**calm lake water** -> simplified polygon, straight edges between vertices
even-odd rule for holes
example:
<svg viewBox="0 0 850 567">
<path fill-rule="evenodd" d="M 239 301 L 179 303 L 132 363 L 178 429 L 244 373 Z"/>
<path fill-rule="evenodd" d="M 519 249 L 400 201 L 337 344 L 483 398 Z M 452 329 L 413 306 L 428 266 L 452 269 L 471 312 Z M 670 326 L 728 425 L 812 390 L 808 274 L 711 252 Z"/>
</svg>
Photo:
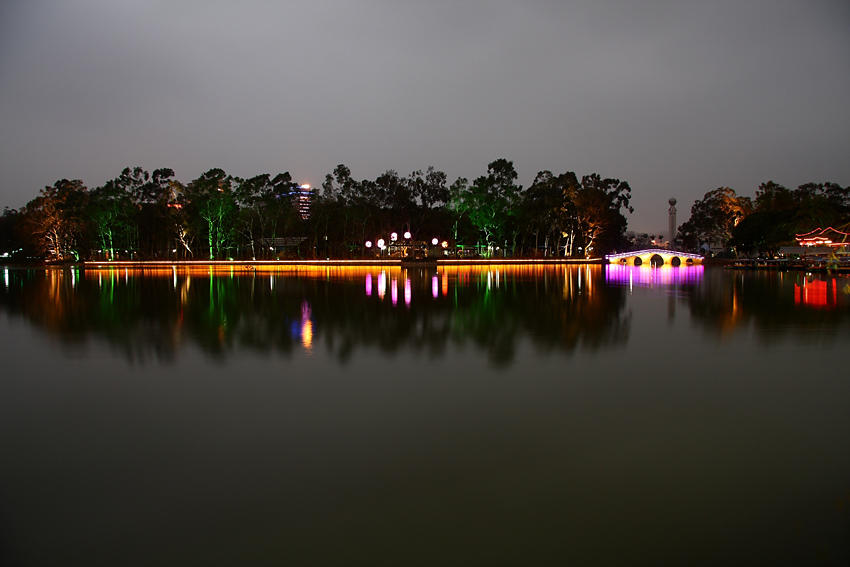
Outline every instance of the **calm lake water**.
<svg viewBox="0 0 850 567">
<path fill-rule="evenodd" d="M 12 565 L 846 565 L 850 560 L 850 281 L 847 277 L 736 271 L 700 267 L 659 269 L 610 266 L 490 267 L 441 269 L 303 268 L 299 271 L 195 270 L 0 270 L 0 564 Z"/>
</svg>

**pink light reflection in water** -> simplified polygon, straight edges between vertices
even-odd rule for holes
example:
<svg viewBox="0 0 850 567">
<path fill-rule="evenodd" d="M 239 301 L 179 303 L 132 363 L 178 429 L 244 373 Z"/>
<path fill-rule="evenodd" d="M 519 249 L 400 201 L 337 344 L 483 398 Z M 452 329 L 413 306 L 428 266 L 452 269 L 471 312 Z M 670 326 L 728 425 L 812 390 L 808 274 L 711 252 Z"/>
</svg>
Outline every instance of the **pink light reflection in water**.
<svg viewBox="0 0 850 567">
<path fill-rule="evenodd" d="M 378 276 L 378 295 L 380 299 L 383 299 L 386 293 L 386 273 L 382 271 Z"/>
<path fill-rule="evenodd" d="M 605 280 L 609 283 L 642 287 L 681 285 L 693 285 L 702 281 L 705 266 L 700 265 L 675 267 L 665 266 L 655 268 L 651 267 L 608 264 L 605 268 Z"/>
</svg>

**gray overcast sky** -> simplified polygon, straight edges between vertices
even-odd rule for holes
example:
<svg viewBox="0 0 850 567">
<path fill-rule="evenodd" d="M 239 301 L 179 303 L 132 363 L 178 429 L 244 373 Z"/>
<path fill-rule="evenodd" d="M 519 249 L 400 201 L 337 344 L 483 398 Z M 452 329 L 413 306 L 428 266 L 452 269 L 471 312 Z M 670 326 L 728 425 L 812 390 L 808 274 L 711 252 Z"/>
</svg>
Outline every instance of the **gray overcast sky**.
<svg viewBox="0 0 850 567">
<path fill-rule="evenodd" d="M 616 177 L 631 183 L 635 213 L 628 218 L 632 231 L 666 232 L 668 197 L 679 199 L 679 223 L 688 218 L 693 201 L 721 185 L 753 197 L 758 184 L 771 179 L 792 188 L 809 181 L 850 185 L 850 2 L 810 0 L 514 2 L 484 1 L 174 1 L 157 2 L 6 0 L 0 8 L 0 206 L 19 208 L 59 178 L 81 179 L 91 188 L 102 184 L 126 167 L 170 168 L 186 183 L 213 166 L 239 176 L 290 171 L 296 181 L 317 185 L 339 162 L 349 166 L 355 179 L 374 178 L 391 167 L 403 175 L 432 165 L 454 179 L 483 175 L 489 162 L 502 157 L 513 161 L 525 188 L 541 169 Z"/>
</svg>

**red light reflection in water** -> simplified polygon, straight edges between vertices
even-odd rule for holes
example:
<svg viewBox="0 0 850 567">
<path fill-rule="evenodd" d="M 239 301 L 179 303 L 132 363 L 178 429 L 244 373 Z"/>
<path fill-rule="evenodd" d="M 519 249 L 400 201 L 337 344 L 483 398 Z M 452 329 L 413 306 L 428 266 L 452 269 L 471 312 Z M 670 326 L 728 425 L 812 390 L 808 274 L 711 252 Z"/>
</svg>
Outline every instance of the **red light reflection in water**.
<svg viewBox="0 0 850 567">
<path fill-rule="evenodd" d="M 684 284 L 692 285 L 701 282 L 704 272 L 704 266 L 700 265 L 675 267 L 665 266 L 657 268 L 614 264 L 607 264 L 605 268 L 605 282 L 624 285 L 643 287 L 666 286 Z"/>
<path fill-rule="evenodd" d="M 835 277 L 826 281 L 822 280 L 803 280 L 802 284 L 795 284 L 795 304 L 824 309 L 833 309 L 837 306 L 838 300 L 838 286 Z"/>
</svg>

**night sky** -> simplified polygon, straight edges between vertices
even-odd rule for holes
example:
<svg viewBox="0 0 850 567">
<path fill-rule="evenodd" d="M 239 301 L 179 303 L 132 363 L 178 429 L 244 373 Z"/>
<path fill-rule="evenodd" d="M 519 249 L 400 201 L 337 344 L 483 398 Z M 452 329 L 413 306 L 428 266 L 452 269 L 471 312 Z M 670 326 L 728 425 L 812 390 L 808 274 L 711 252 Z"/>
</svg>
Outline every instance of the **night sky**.
<svg viewBox="0 0 850 567">
<path fill-rule="evenodd" d="M 238 177 L 289 171 L 297 182 L 319 185 L 339 162 L 347 165 L 356 179 L 372 179 L 391 168 L 403 175 L 431 165 L 447 173 L 450 181 L 484 175 L 488 163 L 502 157 L 513 161 L 523 187 L 530 185 L 538 171 L 593 173 L 629 181 L 633 194 L 630 230 L 660 233 L 667 230 L 667 199 L 678 198 L 680 223 L 687 219 L 693 201 L 725 185 L 751 197 L 760 183 L 771 180 L 789 187 L 812 181 L 850 185 L 850 1 L 738 1 L 508 2 L 484 1 L 368 2 L 353 1 L 227 2 L 10 1 L 4 1 L 0 11 L 0 206 L 20 207 L 59 178 L 80 179 L 93 188 L 118 175 L 124 167 L 173 168 L 179 181 L 188 182 L 214 166 Z"/>
</svg>

